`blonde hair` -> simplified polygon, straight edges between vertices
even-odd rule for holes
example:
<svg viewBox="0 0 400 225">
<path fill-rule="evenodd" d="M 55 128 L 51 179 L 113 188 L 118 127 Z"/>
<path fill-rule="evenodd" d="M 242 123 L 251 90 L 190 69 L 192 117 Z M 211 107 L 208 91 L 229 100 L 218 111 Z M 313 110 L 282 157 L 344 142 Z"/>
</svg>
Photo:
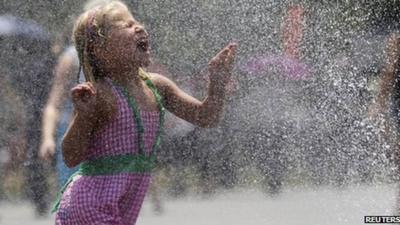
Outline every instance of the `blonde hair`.
<svg viewBox="0 0 400 225">
<path fill-rule="evenodd" d="M 128 9 L 128 8 L 122 1 L 112 1 L 95 7 L 85 12 L 79 16 L 73 30 L 73 35 L 72 39 L 79 57 L 80 66 L 83 70 L 86 80 L 87 81 L 94 82 L 98 79 L 104 76 L 99 69 L 102 68 L 101 61 L 95 58 L 94 51 L 95 47 L 101 46 L 108 37 L 112 25 L 114 13 L 119 9 L 123 8 Z"/>
</svg>

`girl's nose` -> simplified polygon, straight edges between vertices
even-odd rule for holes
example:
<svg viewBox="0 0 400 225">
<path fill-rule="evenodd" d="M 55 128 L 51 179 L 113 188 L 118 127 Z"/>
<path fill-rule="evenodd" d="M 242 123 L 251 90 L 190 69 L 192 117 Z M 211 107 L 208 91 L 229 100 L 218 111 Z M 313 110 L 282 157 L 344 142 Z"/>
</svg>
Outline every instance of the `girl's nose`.
<svg viewBox="0 0 400 225">
<path fill-rule="evenodd" d="M 143 26 L 139 25 L 135 27 L 135 32 L 139 34 L 144 33 L 147 37 L 147 33 Z"/>
</svg>

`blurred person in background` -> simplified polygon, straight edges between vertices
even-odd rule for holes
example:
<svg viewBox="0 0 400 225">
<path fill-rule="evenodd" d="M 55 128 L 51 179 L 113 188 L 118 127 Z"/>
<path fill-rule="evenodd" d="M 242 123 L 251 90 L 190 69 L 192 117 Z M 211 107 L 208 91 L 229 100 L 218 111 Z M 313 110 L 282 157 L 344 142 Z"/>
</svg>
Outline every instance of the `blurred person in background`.
<svg viewBox="0 0 400 225">
<path fill-rule="evenodd" d="M 40 139 L 41 116 L 43 107 L 45 102 L 52 79 L 53 58 L 49 34 L 40 26 L 32 21 L 22 20 L 16 17 L 4 15 L 0 17 L 0 43 L 1 66 L 9 71 L 9 83 L 19 97 L 26 115 L 26 123 L 24 127 L 24 132 L 26 143 L 26 147 L 25 151 L 26 159 L 24 164 L 26 176 L 26 194 L 35 206 L 35 211 L 38 216 L 43 216 L 47 212 L 49 203 L 48 192 L 47 174 L 43 164 L 39 159 L 38 154 Z M 23 143 L 23 138 L 17 141 Z"/>
<path fill-rule="evenodd" d="M 393 137 L 391 131 L 394 125 L 398 130 L 400 123 L 400 112 L 399 108 L 400 94 L 399 72 L 400 42 L 400 35 L 397 33 L 391 33 L 386 40 L 386 45 L 384 61 L 379 74 L 377 92 L 374 101 L 369 108 L 369 116 L 374 119 L 381 119 L 384 131 L 390 143 L 397 142 L 391 140 Z M 397 162 L 399 161 L 398 148 L 398 144 L 396 144 L 390 148 L 394 151 L 388 154 L 390 158 Z"/>
<path fill-rule="evenodd" d="M 23 128 L 25 127 L 26 118 L 23 105 L 20 96 L 18 96 L 15 90 L 11 85 L 9 81 L 11 74 L 6 67 L 0 67 L 0 103 L 1 107 L 0 108 L 0 199 L 9 199 L 15 197 L 14 195 L 22 191 L 21 174 L 23 170 L 23 161 L 25 157 L 25 136 Z"/>
<path fill-rule="evenodd" d="M 387 156 L 391 162 L 393 162 L 396 167 L 396 175 L 395 179 L 398 180 L 400 164 L 400 151 L 399 140 L 400 118 L 400 79 L 399 75 L 400 41 L 400 35 L 396 32 L 392 32 L 386 40 L 386 47 L 384 60 L 379 76 L 377 95 L 369 108 L 369 114 L 370 118 L 378 121 L 382 129 L 385 140 L 389 145 L 387 152 Z M 396 212 L 400 212 L 400 194 L 397 199 Z"/>
<path fill-rule="evenodd" d="M 290 153 L 292 142 L 292 138 L 301 127 L 297 121 L 302 116 L 302 112 L 304 105 L 300 98 L 300 93 L 304 88 L 302 80 L 306 80 L 310 74 L 310 67 L 304 61 L 304 54 L 302 50 L 303 39 L 305 35 L 306 17 L 306 10 L 304 6 L 300 4 L 291 4 L 285 10 L 279 30 L 280 37 L 278 38 L 281 49 L 279 54 L 268 51 L 258 52 L 257 55 L 249 57 L 241 70 L 253 76 L 248 78 L 252 91 L 245 96 L 246 100 L 242 100 L 244 105 L 237 107 L 246 108 L 242 111 L 249 117 L 254 117 L 256 122 L 249 122 L 243 130 L 244 138 L 241 142 L 244 143 L 245 152 L 247 153 L 247 163 L 254 161 L 255 167 L 260 174 L 262 178 L 261 182 L 262 190 L 267 194 L 275 195 L 280 193 L 283 187 L 290 166 L 291 158 Z M 260 104 L 254 104 L 254 102 L 260 102 Z"/>
<path fill-rule="evenodd" d="M 383 53 L 383 60 L 382 64 L 379 68 L 379 72 L 375 98 L 373 99 L 372 103 L 369 107 L 369 114 L 370 118 L 376 121 L 381 125 L 380 130 L 384 134 L 385 141 L 388 145 L 387 156 L 392 163 L 394 163 L 395 171 L 394 178 L 397 182 L 399 178 L 400 160 L 400 147 L 399 143 L 400 119 L 400 68 L 399 64 L 400 54 L 400 20 L 398 16 L 400 12 L 399 5 L 397 2 L 388 2 L 382 6 L 375 8 L 375 14 L 378 15 L 384 14 L 381 16 L 377 16 L 372 21 L 373 30 L 375 35 L 386 37 L 385 43 L 386 47 Z M 400 212 L 400 195 L 399 193 L 396 208 L 396 212 Z"/>
</svg>

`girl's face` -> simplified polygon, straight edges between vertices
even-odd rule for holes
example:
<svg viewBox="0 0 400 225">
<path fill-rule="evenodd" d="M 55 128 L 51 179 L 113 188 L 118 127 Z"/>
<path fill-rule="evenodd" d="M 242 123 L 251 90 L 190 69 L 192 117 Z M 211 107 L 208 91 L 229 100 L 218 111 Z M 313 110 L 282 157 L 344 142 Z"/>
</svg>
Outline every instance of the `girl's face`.
<svg viewBox="0 0 400 225">
<path fill-rule="evenodd" d="M 110 28 L 107 40 L 105 43 L 106 54 L 110 54 L 108 56 L 104 56 L 109 60 L 117 60 L 117 65 L 125 65 L 129 66 L 133 65 L 141 67 L 147 67 L 150 63 L 150 55 L 149 36 L 143 25 L 136 21 L 126 7 L 118 7 L 111 12 L 110 18 Z"/>
</svg>

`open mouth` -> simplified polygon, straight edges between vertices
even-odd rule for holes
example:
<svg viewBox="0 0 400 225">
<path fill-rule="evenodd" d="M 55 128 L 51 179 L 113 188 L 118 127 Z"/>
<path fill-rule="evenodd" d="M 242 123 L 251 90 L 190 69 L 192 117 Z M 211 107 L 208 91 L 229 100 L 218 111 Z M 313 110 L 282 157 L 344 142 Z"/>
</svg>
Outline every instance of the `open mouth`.
<svg viewBox="0 0 400 225">
<path fill-rule="evenodd" d="M 149 51 L 149 40 L 145 38 L 143 38 L 137 41 L 137 48 L 142 51 L 145 52 Z"/>
</svg>

